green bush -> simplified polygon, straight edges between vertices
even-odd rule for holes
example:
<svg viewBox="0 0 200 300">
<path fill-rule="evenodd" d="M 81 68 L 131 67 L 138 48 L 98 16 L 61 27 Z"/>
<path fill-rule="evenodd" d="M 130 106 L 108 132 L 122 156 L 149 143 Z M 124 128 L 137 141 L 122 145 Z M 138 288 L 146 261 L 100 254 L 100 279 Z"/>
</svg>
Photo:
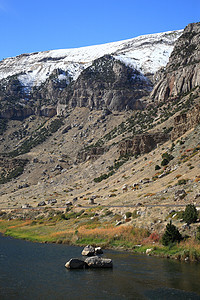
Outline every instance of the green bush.
<svg viewBox="0 0 200 300">
<path fill-rule="evenodd" d="M 164 158 L 161 163 L 162 166 L 164 166 L 168 165 L 169 161 L 165 158 Z"/>
<path fill-rule="evenodd" d="M 178 181 L 178 185 L 182 185 L 187 183 L 187 180 L 185 179 L 181 179 L 179 180 Z"/>
<path fill-rule="evenodd" d="M 196 237 L 199 242 L 200 240 L 200 226 L 197 227 Z"/>
<path fill-rule="evenodd" d="M 162 154 L 162 159 L 163 159 L 161 163 L 162 166 L 164 166 L 168 164 L 174 157 L 170 154 L 166 152 Z"/>
<path fill-rule="evenodd" d="M 162 244 L 165 246 L 167 246 L 174 243 L 179 242 L 182 240 L 182 236 L 176 226 L 172 224 L 172 221 L 169 221 L 171 222 L 166 225 L 166 229 L 164 234 L 162 238 Z"/>
<path fill-rule="evenodd" d="M 158 170 L 162 168 L 158 165 L 156 165 L 155 168 L 155 170 Z"/>
<path fill-rule="evenodd" d="M 133 215 L 132 214 L 131 212 L 127 212 L 125 213 L 126 217 L 127 218 L 129 218 Z"/>
<path fill-rule="evenodd" d="M 188 225 L 192 223 L 195 223 L 198 217 L 198 213 L 196 207 L 192 204 L 188 204 L 185 209 L 184 213 L 183 214 L 183 219 Z"/>
<path fill-rule="evenodd" d="M 134 210 L 132 214 L 132 218 L 134 219 L 138 217 L 137 210 Z"/>
<path fill-rule="evenodd" d="M 173 155 L 170 154 L 166 152 L 162 154 L 162 158 L 164 159 L 168 159 L 166 160 L 170 161 L 174 158 Z"/>
</svg>

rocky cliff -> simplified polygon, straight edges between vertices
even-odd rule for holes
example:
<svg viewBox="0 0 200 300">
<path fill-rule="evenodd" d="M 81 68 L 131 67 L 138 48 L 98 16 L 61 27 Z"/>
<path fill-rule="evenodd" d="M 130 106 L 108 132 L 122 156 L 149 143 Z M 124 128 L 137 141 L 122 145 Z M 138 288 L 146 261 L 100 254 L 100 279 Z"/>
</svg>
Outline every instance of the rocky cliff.
<svg viewBox="0 0 200 300">
<path fill-rule="evenodd" d="M 52 106 L 60 113 L 67 108 L 70 108 L 86 106 L 97 109 L 108 108 L 112 110 L 141 109 L 143 106 L 140 101 L 143 96 L 148 96 L 152 88 L 152 84 L 150 80 L 155 72 L 161 67 L 165 66 L 173 49 L 175 42 L 182 33 L 182 31 L 174 31 L 142 36 L 128 40 L 95 46 L 72 49 L 55 50 L 21 55 L 0 61 L 0 99 L 1 117 L 10 118 L 23 118 L 33 114 L 41 114 L 46 113 L 45 107 Z M 30 108 L 27 113 L 26 108 Z"/>
<path fill-rule="evenodd" d="M 190 24 L 185 28 L 183 34 L 179 38 L 176 43 L 171 55 L 168 63 L 165 69 L 163 69 L 156 74 L 157 79 L 157 83 L 154 88 L 152 92 L 151 97 L 154 101 L 164 101 L 169 98 L 173 98 L 188 92 L 200 85 L 200 22 Z"/>
<path fill-rule="evenodd" d="M 174 124 L 173 129 L 171 133 L 171 139 L 174 140 L 183 135 L 184 133 L 198 125 L 200 122 L 200 106 L 198 105 L 196 105 L 192 110 L 186 113 L 182 113 L 175 117 L 174 120 Z"/>
<path fill-rule="evenodd" d="M 105 147 L 91 147 L 93 148 L 85 149 L 84 149 L 78 153 L 77 158 L 77 162 L 83 162 L 87 160 L 93 160 L 97 159 L 97 158 L 105 153 L 108 149 Z"/>
<path fill-rule="evenodd" d="M 132 139 L 128 139 L 124 140 L 119 143 L 119 148 L 120 154 L 121 156 L 128 155 L 138 155 L 147 153 L 151 151 L 159 145 L 165 142 L 169 139 L 169 135 L 159 132 L 155 132 L 157 133 L 149 134 L 143 134 L 134 136 Z"/>
<path fill-rule="evenodd" d="M 139 101 L 143 96 L 147 96 L 150 92 L 153 84 L 143 75 L 138 71 L 126 65 L 112 56 L 108 55 L 94 61 L 92 65 L 84 70 L 76 81 L 68 87 L 66 92 L 62 93 L 67 95 L 65 98 L 63 94 L 62 100 L 59 102 L 66 104 L 66 107 L 70 108 L 79 107 L 88 107 L 96 109 L 101 109 L 106 108 L 112 110 L 117 110 L 119 111 L 127 109 L 141 109 L 144 105 Z"/>
</svg>

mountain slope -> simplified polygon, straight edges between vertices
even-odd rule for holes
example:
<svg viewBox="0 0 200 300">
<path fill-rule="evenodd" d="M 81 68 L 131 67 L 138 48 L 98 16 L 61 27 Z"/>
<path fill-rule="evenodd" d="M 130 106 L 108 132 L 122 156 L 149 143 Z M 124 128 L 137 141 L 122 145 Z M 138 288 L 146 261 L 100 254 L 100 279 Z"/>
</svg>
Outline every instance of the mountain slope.
<svg viewBox="0 0 200 300">
<path fill-rule="evenodd" d="M 132 220 L 137 226 L 148 227 L 150 232 L 163 230 L 172 210 L 178 210 L 187 204 L 195 202 L 199 206 L 200 179 L 199 175 L 200 135 L 200 97 L 199 82 L 187 79 L 199 74 L 199 64 L 193 61 L 198 58 L 198 48 L 195 42 L 199 40 L 199 23 L 188 25 L 174 44 L 168 64 L 154 75 L 155 82 L 147 72 L 151 72 L 152 61 L 148 61 L 148 70 L 144 70 L 141 59 L 149 60 L 140 54 L 140 62 L 137 66 L 138 70 L 133 67 L 135 61 L 127 41 L 117 52 L 99 57 L 95 54 L 92 61 L 83 63 L 83 70 L 74 81 L 64 69 L 55 69 L 43 84 L 34 87 L 29 100 L 23 99 L 23 88 L 19 84 L 19 76 L 14 74 L 12 78 L 1 79 L 7 89 L 0 91 L 0 96 L 7 101 L 12 101 L 13 108 L 22 107 L 32 109 L 32 116 L 20 119 L 12 118 L 1 119 L 0 156 L 0 177 L 1 183 L 0 207 L 18 208 L 27 203 L 36 208 L 40 200 L 50 207 L 48 200 L 58 201 L 53 207 L 66 207 L 66 202 L 73 202 L 75 211 L 91 204 L 92 199 L 101 206 L 105 206 L 121 215 L 129 210 L 135 212 L 136 219 Z M 154 46 L 154 55 L 162 43 L 159 37 L 154 45 L 146 41 L 140 48 L 149 53 Z M 60 105 L 60 113 L 63 107 L 65 114 L 49 115 L 45 110 L 49 104 L 55 107 Z M 177 96 L 167 93 L 169 87 L 171 92 L 177 90 Z M 182 56 L 188 49 L 192 49 L 183 60 Z M 173 73 L 174 81 L 167 81 Z M 173 33 L 167 33 L 168 42 Z M 54 58 L 52 68 L 58 62 Z M 41 109 L 36 112 L 34 105 Z M 184 225 L 177 220 L 179 227 Z M 131 66 L 129 59 L 127 55 L 131 55 Z M 42 64 L 51 64 L 48 60 Z M 188 35 L 192 37 L 188 43 Z M 79 58 L 83 60 L 83 52 Z M 152 87 L 153 91 L 150 97 Z"/>
<path fill-rule="evenodd" d="M 160 67 L 165 66 L 173 49 L 174 43 L 183 31 L 179 31 L 174 31 L 147 35 L 123 41 L 115 42 L 101 45 L 72 49 L 54 50 L 29 54 L 23 54 L 16 57 L 4 59 L 4 60 L 0 62 L 0 80 L 17 74 L 19 80 L 23 86 L 29 89 L 35 86 L 39 86 L 46 81 L 55 69 L 61 69 L 66 72 L 66 80 L 70 77 L 74 80 L 78 78 L 83 69 L 91 65 L 92 61 L 107 54 L 112 54 L 127 64 L 145 73 L 155 73 Z"/>
</svg>

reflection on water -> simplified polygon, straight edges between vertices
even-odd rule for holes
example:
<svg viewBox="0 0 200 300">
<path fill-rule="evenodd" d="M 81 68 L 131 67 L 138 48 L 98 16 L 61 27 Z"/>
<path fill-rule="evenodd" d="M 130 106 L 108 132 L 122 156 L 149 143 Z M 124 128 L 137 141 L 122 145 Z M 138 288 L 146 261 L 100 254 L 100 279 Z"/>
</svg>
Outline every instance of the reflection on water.
<svg viewBox="0 0 200 300">
<path fill-rule="evenodd" d="M 200 265 L 196 264 L 182 263 L 170 260 L 131 254 L 127 252 L 120 252 L 107 250 L 104 255 L 113 259 L 114 269 L 90 270 L 75 270 L 71 271 L 64 268 L 64 264 L 72 257 L 80 257 L 81 249 L 78 247 L 63 245 L 33 243 L 0 236 L 0 299 L 43 299 L 68 299 L 72 300 L 81 299 L 107 299 L 111 300 L 132 299 L 200 299 L 200 287 L 199 283 L 200 273 Z"/>
</svg>

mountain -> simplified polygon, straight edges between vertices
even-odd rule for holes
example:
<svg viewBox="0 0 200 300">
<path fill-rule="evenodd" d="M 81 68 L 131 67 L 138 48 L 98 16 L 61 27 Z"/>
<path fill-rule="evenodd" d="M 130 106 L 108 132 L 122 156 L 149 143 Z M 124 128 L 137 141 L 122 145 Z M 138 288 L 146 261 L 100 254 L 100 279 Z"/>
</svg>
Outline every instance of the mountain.
<svg viewBox="0 0 200 300">
<path fill-rule="evenodd" d="M 17 74 L 19 80 L 23 86 L 29 89 L 34 86 L 39 86 L 48 79 L 55 69 L 60 69 L 66 72 L 66 76 L 58 76 L 58 79 L 63 80 L 68 80 L 68 76 L 74 80 L 77 79 L 83 69 L 84 69 L 91 65 L 94 60 L 106 55 L 111 54 L 116 58 L 129 65 L 145 73 L 155 73 L 160 67 L 165 66 L 173 48 L 175 42 L 182 32 L 181 30 L 178 31 L 174 31 L 147 35 L 123 41 L 115 42 L 101 45 L 85 47 L 73 49 L 54 50 L 29 54 L 23 54 L 16 57 L 4 59 L 0 64 L 0 80 Z"/>
<path fill-rule="evenodd" d="M 57 50 L 28 54 L 23 54 L 16 57 L 4 59 L 0 64 L 0 90 L 1 116 L 18 118 L 26 116 L 39 111 L 41 112 L 41 106 L 45 106 L 52 105 L 56 107 L 59 100 L 63 104 L 65 98 L 71 98 L 71 90 L 77 89 L 71 86 L 72 84 L 79 85 L 77 94 L 80 94 L 80 85 L 84 85 L 84 78 L 79 79 L 80 75 L 86 76 L 94 69 L 101 72 L 101 76 L 105 77 L 103 72 L 106 67 L 105 61 L 111 64 L 109 68 L 113 68 L 112 72 L 116 79 L 109 83 L 111 92 L 107 93 L 104 98 L 110 98 L 109 102 L 118 103 L 109 105 L 108 108 L 117 110 L 126 108 L 126 106 L 134 107 L 134 101 L 143 96 L 149 94 L 152 86 L 152 76 L 160 67 L 164 67 L 167 63 L 175 42 L 182 32 L 181 30 L 155 34 L 147 35 L 123 41 L 94 46 L 85 47 L 76 49 Z M 125 84 L 131 89 L 131 85 L 136 85 L 136 96 L 130 99 L 130 95 L 124 94 L 116 99 L 116 91 L 112 98 L 112 90 L 118 85 L 120 80 L 119 76 L 120 68 L 127 69 L 126 73 L 128 77 Z M 75 103 L 80 105 L 80 100 L 78 104 L 74 94 L 70 106 L 74 107 Z M 138 89 L 142 90 L 142 86 L 145 86 L 147 92 L 141 93 Z M 94 107 L 98 108 L 102 105 L 97 104 L 96 99 Z M 126 104 L 122 105 L 127 96 L 129 99 Z M 91 91 L 87 91 L 92 99 Z M 104 106 L 109 101 L 103 101 Z M 16 104 L 18 104 L 18 109 L 16 113 Z M 21 108 L 27 105 L 26 110 Z M 90 89 L 94 87 L 90 84 Z M 8 113 L 8 108 L 11 113 Z"/>
<path fill-rule="evenodd" d="M 199 62 L 200 56 L 199 45 L 200 23 L 188 24 L 184 30 L 143 36 L 125 41 L 76 49 L 50 51 L 23 55 L 3 60 L 0 64 L 0 142 L 0 208 L 19 208 L 25 204 L 35 207 L 42 201 L 49 207 L 48 200 L 56 200 L 54 207 L 65 207 L 66 200 L 73 203 L 75 210 L 88 205 L 91 198 L 101 206 L 110 207 L 114 213 L 122 214 L 129 210 L 138 212 L 133 223 L 140 227 L 147 227 L 150 232 L 163 230 L 172 210 L 179 209 L 188 203 L 199 203 L 200 179 L 199 175 L 200 135 L 200 67 Z M 177 221 L 180 229 L 183 224 Z"/>
<path fill-rule="evenodd" d="M 165 100 L 169 98 L 177 97 L 178 95 L 187 93 L 194 89 L 200 85 L 200 38 L 199 23 L 194 23 L 187 26 L 175 45 L 165 69 L 158 72 L 158 77 L 160 77 L 154 88 L 152 95 L 152 99 L 155 101 Z"/>
</svg>

